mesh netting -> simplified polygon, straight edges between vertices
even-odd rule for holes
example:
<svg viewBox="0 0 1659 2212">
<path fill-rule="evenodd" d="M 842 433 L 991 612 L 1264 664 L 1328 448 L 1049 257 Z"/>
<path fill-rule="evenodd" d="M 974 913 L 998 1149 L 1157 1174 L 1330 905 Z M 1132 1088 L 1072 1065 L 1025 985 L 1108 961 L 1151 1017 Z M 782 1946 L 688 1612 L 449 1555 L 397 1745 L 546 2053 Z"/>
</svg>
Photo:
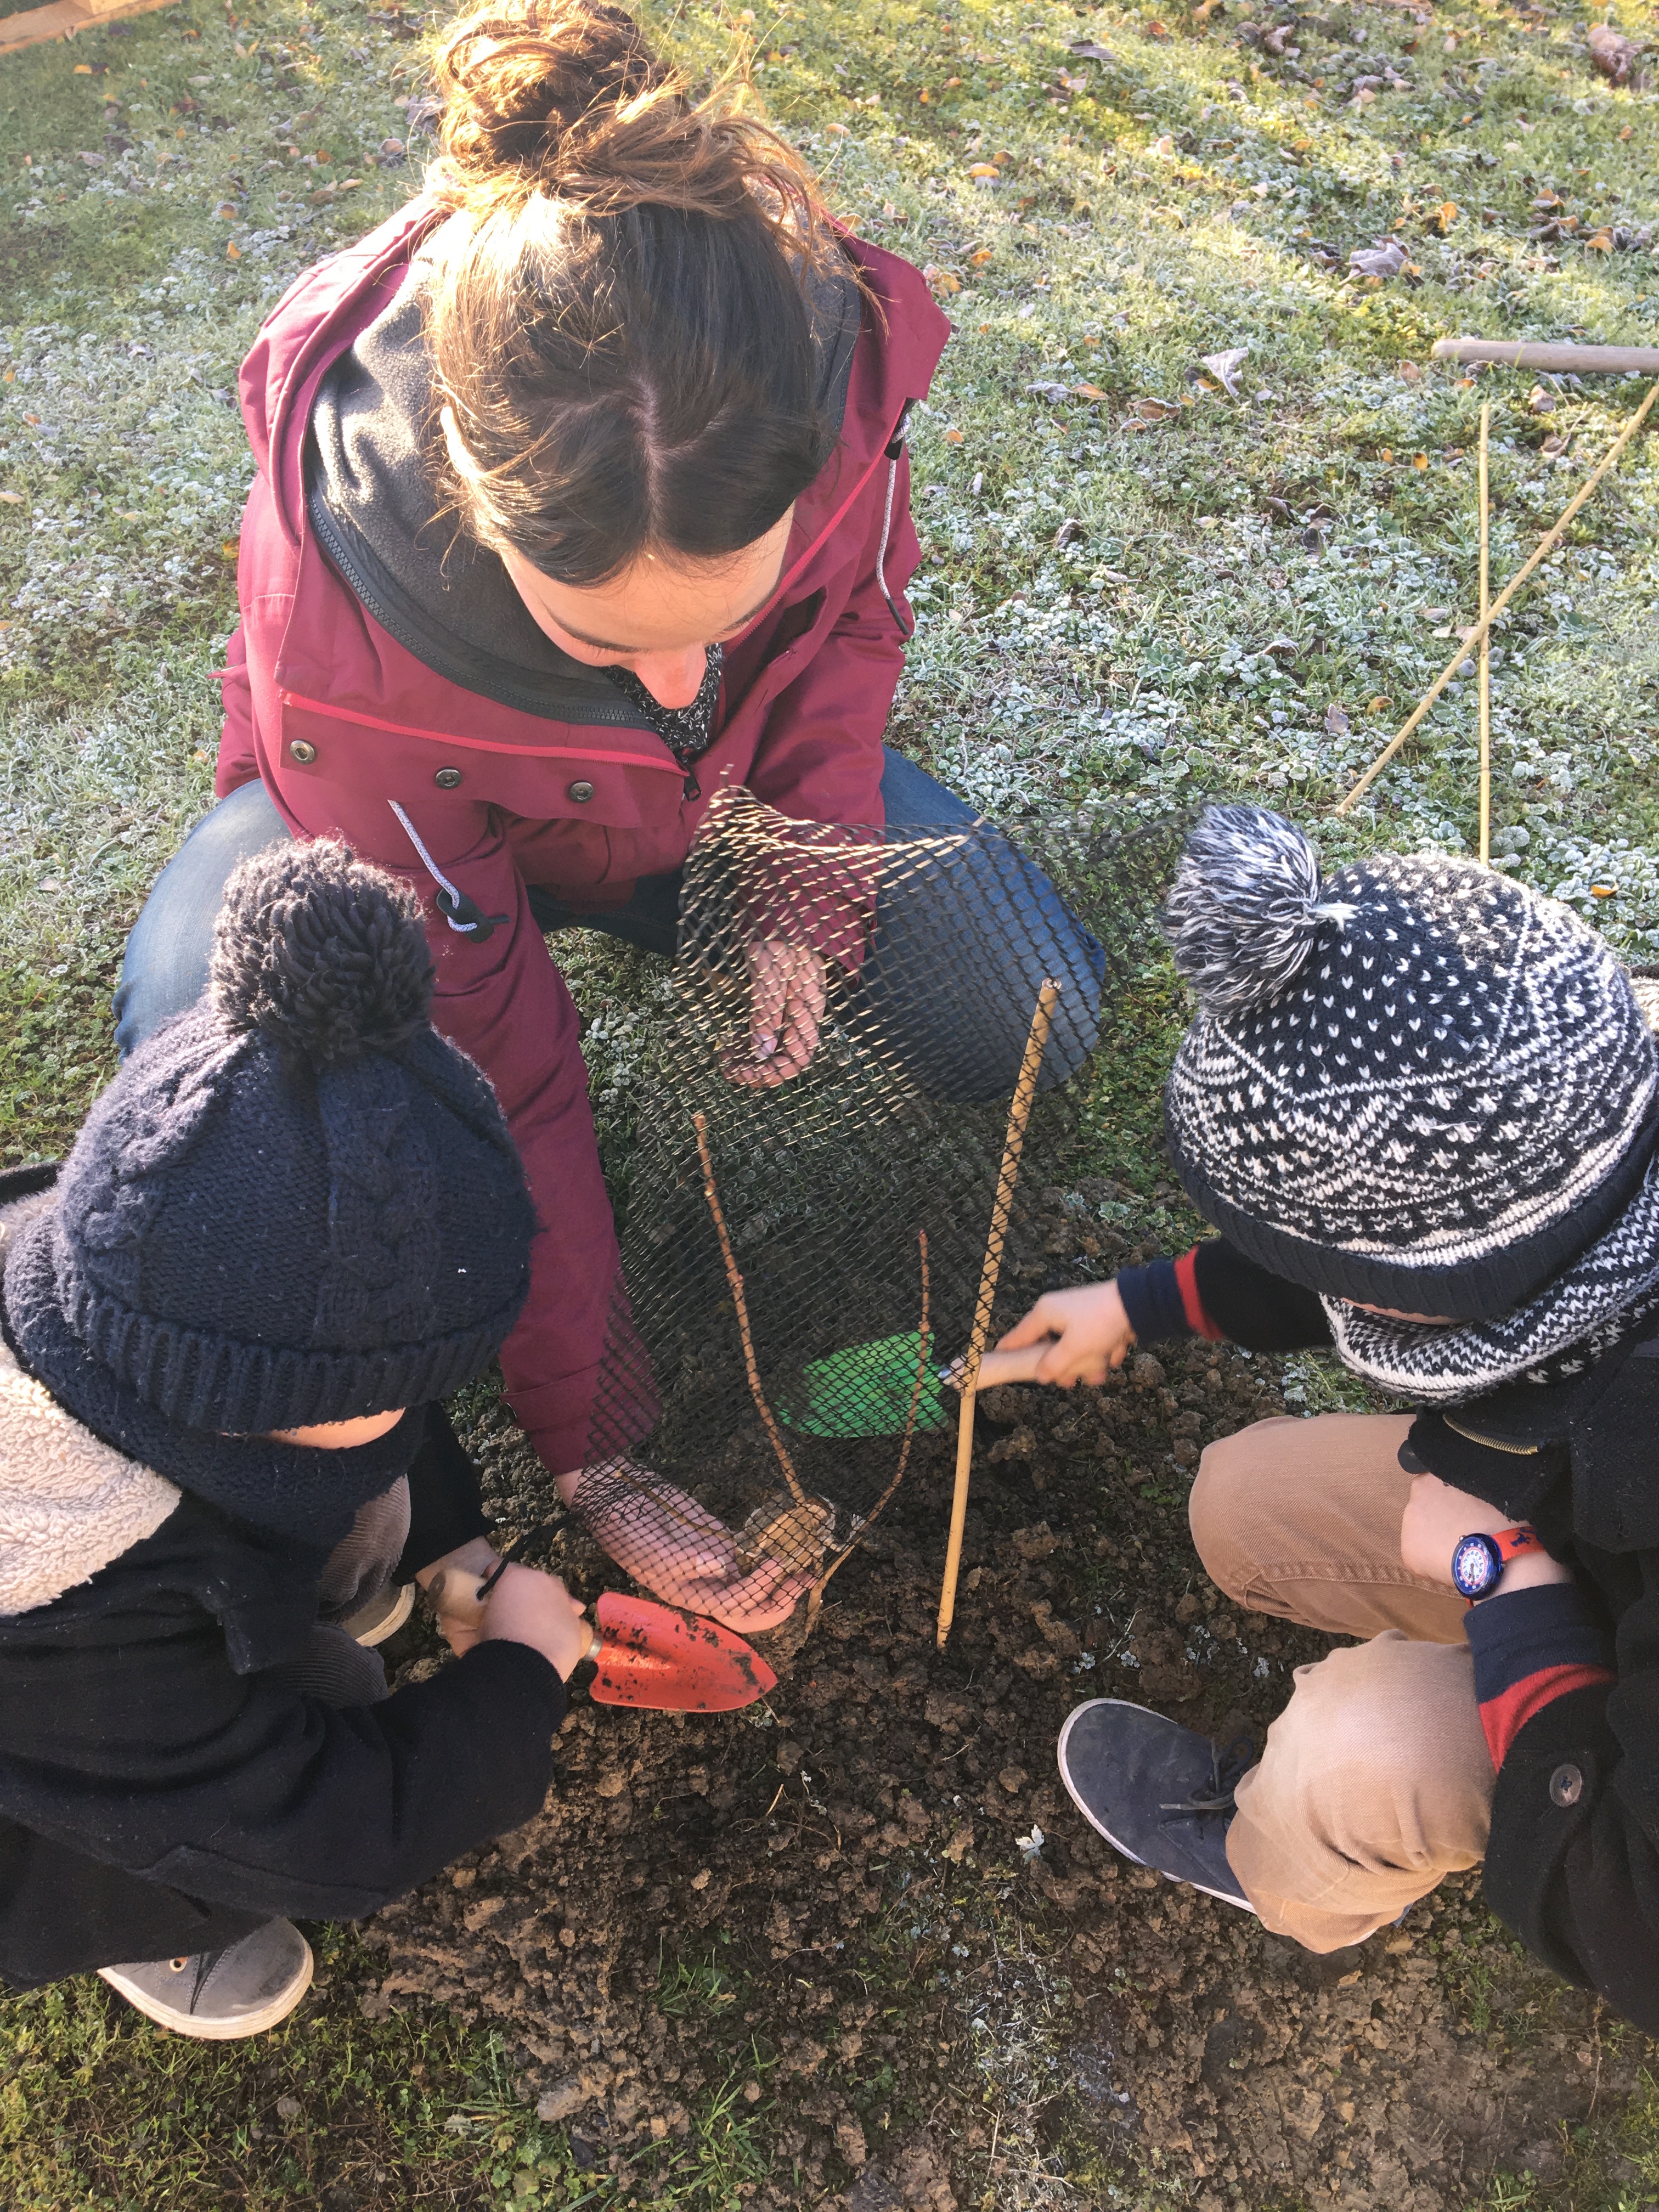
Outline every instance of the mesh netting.
<svg viewBox="0 0 1659 2212">
<path fill-rule="evenodd" d="M 982 821 L 942 832 L 793 823 L 739 791 L 717 799 L 686 866 L 673 986 L 677 1017 L 659 1033 L 641 1107 L 621 1261 L 576 1506 L 600 1542 L 648 1588 L 695 1609 L 712 1583 L 724 1585 L 719 1611 L 737 1627 L 770 1626 L 803 1595 L 812 1600 L 890 1500 L 922 1436 L 956 1429 L 960 1402 L 950 1370 L 970 1343 L 1014 1095 L 1044 981 L 1058 984 L 1024 1145 L 1027 1182 L 1063 1172 L 1088 1074 L 1121 991 L 1157 951 L 1152 917 L 1170 878 L 1182 825 L 1173 818 L 1003 831 Z M 781 962 L 808 1000 L 823 979 L 816 1047 L 807 1059 L 785 1015 L 769 1060 L 754 1045 L 756 995 Z"/>
</svg>

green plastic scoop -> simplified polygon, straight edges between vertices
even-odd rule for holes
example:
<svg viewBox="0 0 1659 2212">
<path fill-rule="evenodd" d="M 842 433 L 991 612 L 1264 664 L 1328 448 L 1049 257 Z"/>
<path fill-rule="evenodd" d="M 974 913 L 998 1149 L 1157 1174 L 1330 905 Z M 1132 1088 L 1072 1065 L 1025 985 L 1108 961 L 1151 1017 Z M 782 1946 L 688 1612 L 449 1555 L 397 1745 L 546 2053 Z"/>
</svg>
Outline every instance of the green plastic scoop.
<svg viewBox="0 0 1659 2212">
<path fill-rule="evenodd" d="M 901 1435 L 908 1424 L 915 1395 L 920 1340 L 915 1331 L 844 1347 L 805 1366 L 796 1394 L 778 1399 L 778 1413 L 787 1425 L 801 1433 L 828 1437 L 871 1437 Z M 933 1338 L 930 1331 L 921 1355 L 926 1362 L 915 1422 L 918 1432 L 951 1427 L 957 1418 L 955 1395 L 947 1399 L 940 1376 L 932 1364 Z"/>
</svg>

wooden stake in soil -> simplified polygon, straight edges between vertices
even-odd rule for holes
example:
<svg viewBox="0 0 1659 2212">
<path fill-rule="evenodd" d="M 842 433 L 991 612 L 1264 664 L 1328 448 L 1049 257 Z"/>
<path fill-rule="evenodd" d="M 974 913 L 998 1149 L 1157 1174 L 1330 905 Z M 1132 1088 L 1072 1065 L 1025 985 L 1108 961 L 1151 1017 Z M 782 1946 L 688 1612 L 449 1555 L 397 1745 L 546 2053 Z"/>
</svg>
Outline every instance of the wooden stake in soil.
<svg viewBox="0 0 1659 2212">
<path fill-rule="evenodd" d="M 1061 985 L 1050 978 L 1041 986 L 1011 1107 L 969 1345 L 963 1360 L 953 1500 L 937 1630 L 937 1648 L 945 1648 L 953 1618 L 968 1496 L 977 1377 L 988 1330 L 1024 1141 L 1046 1042 Z"/>
<path fill-rule="evenodd" d="M 1659 382 L 1655 383 L 1600 463 L 1520 570 L 1503 589 L 1474 629 L 1465 635 L 1447 665 L 1396 735 L 1334 809 L 1338 815 L 1347 813 L 1413 733 L 1474 646 L 1485 640 L 1497 619 L 1565 534 L 1566 529 L 1639 430 L 1659 397 Z"/>
<path fill-rule="evenodd" d="M 1479 791 L 1479 857 L 1482 866 L 1490 866 L 1491 739 L 1490 629 L 1483 630 L 1480 645 L 1479 690 L 1480 783 Z M 1486 624 L 1490 612 L 1489 402 L 1482 404 L 1480 413 L 1478 487 L 1480 524 L 1479 586 L 1480 622 Z"/>
<path fill-rule="evenodd" d="M 716 1228 L 729 1286 L 732 1293 L 750 1394 L 796 1504 L 805 1507 L 808 1503 L 774 1416 L 765 1399 L 753 1345 L 743 1278 L 737 1267 L 714 1179 L 704 1115 L 700 1110 L 692 1115 L 703 1173 L 706 1199 Z"/>
</svg>

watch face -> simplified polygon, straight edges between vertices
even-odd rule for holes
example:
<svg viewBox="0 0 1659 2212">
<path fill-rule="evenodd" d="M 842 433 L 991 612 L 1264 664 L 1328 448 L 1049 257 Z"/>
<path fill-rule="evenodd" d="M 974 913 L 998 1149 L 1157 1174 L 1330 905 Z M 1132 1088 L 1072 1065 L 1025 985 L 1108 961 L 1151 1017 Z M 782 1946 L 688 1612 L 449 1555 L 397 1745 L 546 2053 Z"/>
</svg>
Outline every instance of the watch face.
<svg viewBox="0 0 1659 2212">
<path fill-rule="evenodd" d="M 1488 1534 L 1476 1534 L 1464 1537 L 1458 1544 L 1453 1556 L 1451 1572 L 1455 1587 L 1466 1599 L 1474 1600 L 1484 1595 L 1494 1585 L 1502 1574 L 1504 1563 L 1498 1544 Z"/>
</svg>

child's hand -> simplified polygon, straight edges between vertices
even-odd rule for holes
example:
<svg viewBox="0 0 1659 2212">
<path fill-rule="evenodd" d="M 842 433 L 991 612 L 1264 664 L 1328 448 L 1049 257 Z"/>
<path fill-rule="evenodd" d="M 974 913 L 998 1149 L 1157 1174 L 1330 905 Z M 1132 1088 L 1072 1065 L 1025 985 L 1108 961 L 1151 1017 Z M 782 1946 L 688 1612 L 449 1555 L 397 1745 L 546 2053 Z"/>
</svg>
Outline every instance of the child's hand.
<svg viewBox="0 0 1659 2212">
<path fill-rule="evenodd" d="M 557 1577 L 514 1564 L 508 1564 L 485 1601 L 476 1641 L 509 1640 L 525 1644 L 543 1653 L 564 1680 L 588 1652 L 593 1635 L 582 1610 Z"/>
<path fill-rule="evenodd" d="M 1103 1382 L 1109 1371 L 1120 1367 L 1136 1340 L 1115 1281 L 1045 1295 L 982 1361 L 979 1387 L 991 1387 L 1000 1382 L 1032 1381 L 1069 1389 L 1080 1381 L 1095 1386 Z"/>
</svg>

